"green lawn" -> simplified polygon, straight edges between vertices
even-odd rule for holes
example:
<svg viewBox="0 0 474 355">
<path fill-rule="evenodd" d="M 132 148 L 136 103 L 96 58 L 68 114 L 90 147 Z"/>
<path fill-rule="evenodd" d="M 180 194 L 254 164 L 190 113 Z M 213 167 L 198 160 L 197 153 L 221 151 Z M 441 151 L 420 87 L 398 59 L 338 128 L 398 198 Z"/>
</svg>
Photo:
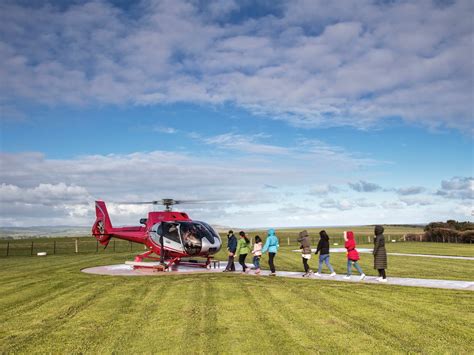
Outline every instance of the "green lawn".
<svg viewBox="0 0 474 355">
<path fill-rule="evenodd" d="M 82 268 L 100 265 L 115 264 L 132 259 L 134 253 L 97 254 L 38 257 L 0 257 L 0 353 L 29 353 L 80 353 L 132 353 L 155 352 L 178 353 L 266 353 L 357 352 L 395 352 L 474 353 L 474 292 L 328 281 L 259 277 L 233 274 L 165 275 L 158 277 L 119 277 L 90 275 L 79 272 Z M 389 275 L 473 280 L 474 261 L 425 259 L 410 257 L 389 257 Z M 299 254 L 291 252 L 292 247 L 283 247 L 276 260 L 279 270 L 302 270 Z M 338 272 L 345 271 L 344 254 L 332 254 L 331 259 Z M 415 252 L 426 253 L 428 243 L 402 243 Z M 371 255 L 362 254 L 362 267 L 371 274 Z M 436 244 L 444 251 L 452 246 Z"/>
</svg>

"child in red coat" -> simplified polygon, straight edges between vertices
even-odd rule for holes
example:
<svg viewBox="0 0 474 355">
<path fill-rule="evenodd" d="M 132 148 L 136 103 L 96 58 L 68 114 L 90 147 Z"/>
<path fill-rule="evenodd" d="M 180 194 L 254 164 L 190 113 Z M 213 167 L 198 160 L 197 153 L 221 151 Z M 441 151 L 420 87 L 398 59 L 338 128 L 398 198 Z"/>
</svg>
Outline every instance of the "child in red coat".
<svg viewBox="0 0 474 355">
<path fill-rule="evenodd" d="M 351 279 L 352 268 L 353 264 L 357 270 L 360 274 L 360 280 L 364 279 L 366 275 L 363 272 L 359 264 L 358 265 L 358 260 L 360 259 L 358 251 L 356 249 L 356 244 L 354 238 L 354 233 L 351 231 L 344 231 L 345 248 L 347 249 L 347 275 L 343 278 L 347 279 Z"/>
</svg>

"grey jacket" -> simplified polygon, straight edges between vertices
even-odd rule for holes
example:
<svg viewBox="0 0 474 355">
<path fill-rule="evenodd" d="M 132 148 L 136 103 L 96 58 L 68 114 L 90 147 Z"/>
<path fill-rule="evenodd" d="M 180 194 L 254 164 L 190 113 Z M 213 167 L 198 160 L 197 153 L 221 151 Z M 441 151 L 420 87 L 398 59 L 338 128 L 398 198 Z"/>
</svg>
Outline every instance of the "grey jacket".
<svg viewBox="0 0 474 355">
<path fill-rule="evenodd" d="M 301 250 L 302 248 L 302 254 L 311 254 L 311 249 L 309 237 L 308 232 L 305 230 L 303 230 L 303 231 L 299 233 L 299 238 L 296 240 L 301 243 L 300 248 Z"/>
</svg>

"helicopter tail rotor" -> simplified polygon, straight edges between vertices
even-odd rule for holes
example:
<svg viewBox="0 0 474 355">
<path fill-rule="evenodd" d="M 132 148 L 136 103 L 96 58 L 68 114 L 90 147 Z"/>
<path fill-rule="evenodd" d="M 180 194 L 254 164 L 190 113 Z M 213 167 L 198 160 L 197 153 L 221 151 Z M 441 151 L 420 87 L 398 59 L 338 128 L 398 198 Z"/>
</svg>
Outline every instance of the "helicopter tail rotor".
<svg viewBox="0 0 474 355">
<path fill-rule="evenodd" d="M 113 228 L 110 219 L 106 206 L 104 201 L 96 201 L 96 220 L 94 224 L 92 229 L 92 233 L 99 242 L 106 247 L 111 239 L 110 230 Z"/>
</svg>

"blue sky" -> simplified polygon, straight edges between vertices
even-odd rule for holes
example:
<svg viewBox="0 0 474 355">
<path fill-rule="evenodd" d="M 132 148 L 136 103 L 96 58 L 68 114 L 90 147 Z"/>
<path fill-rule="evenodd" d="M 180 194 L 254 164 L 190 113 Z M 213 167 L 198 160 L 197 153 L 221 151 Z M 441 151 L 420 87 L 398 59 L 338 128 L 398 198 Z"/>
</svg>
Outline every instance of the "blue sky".
<svg viewBox="0 0 474 355">
<path fill-rule="evenodd" d="M 135 224 L 148 207 L 123 205 L 114 202 L 132 200 L 152 200 L 165 197 L 224 200 L 228 202 L 182 206 L 192 217 L 221 225 L 240 227 L 367 224 L 372 223 L 422 223 L 445 219 L 472 220 L 473 200 L 473 134 L 474 90 L 472 1 L 438 2 L 254 1 L 130 1 L 36 1 L 32 7 L 28 2 L 8 1 L 0 3 L 0 111 L 1 115 L 0 226 L 90 224 L 94 221 L 93 200 L 99 198 L 109 202 L 114 224 Z"/>
</svg>

